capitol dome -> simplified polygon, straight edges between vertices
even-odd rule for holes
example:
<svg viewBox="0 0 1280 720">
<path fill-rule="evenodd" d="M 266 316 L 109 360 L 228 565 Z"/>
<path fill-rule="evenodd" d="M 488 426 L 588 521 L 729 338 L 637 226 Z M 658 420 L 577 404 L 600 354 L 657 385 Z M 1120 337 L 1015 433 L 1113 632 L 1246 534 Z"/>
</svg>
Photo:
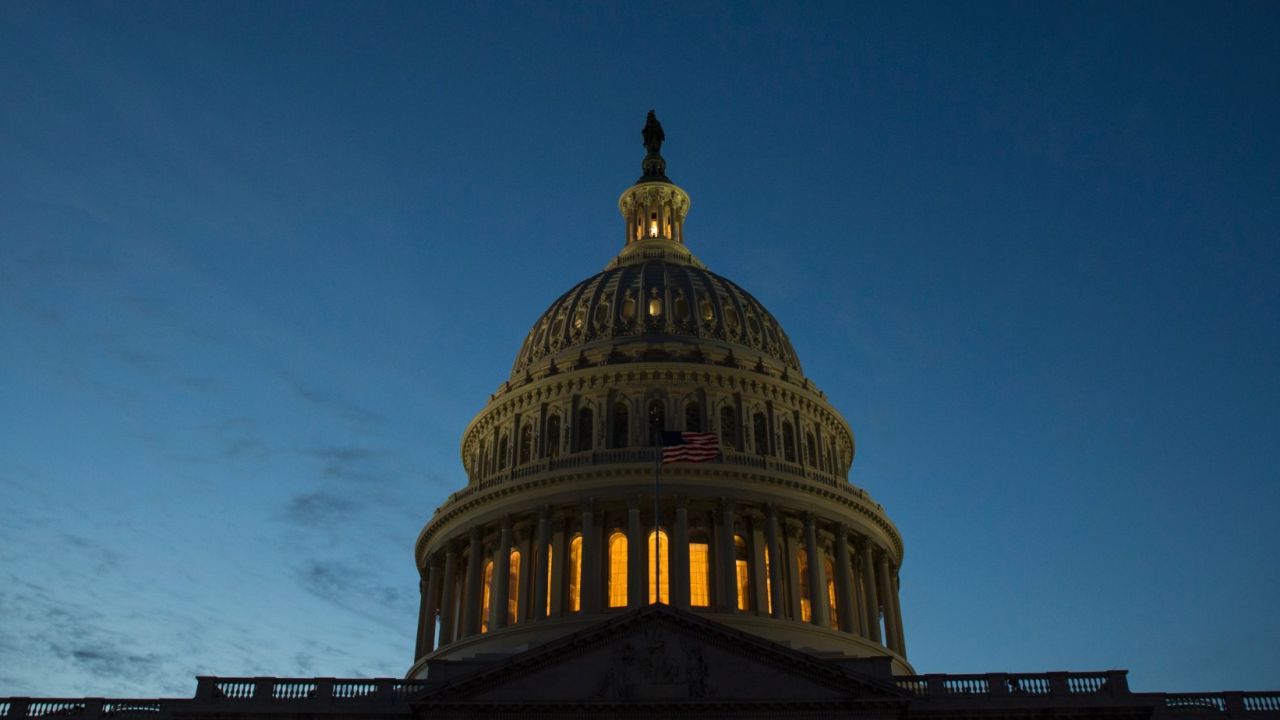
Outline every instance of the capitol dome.
<svg viewBox="0 0 1280 720">
<path fill-rule="evenodd" d="M 902 538 L 879 504 L 847 479 L 856 446 L 849 425 L 804 373 L 790 341 L 772 314 L 746 290 L 707 269 L 684 245 L 689 196 L 666 176 L 661 127 L 651 112 L 643 133 L 647 150 L 641 178 L 618 199 L 624 223 L 622 250 L 602 271 L 573 286 L 542 313 L 525 337 L 510 374 L 462 433 L 461 454 L 468 482 L 439 507 L 419 535 L 414 554 L 423 580 L 414 677 L 426 672 L 427 661 L 510 655 L 590 627 L 652 603 L 668 604 L 761 638 L 836 657 L 887 657 L 897 673 L 910 673 L 898 599 L 898 572 L 903 556 Z M 702 461 L 665 463 L 657 440 L 664 434 L 714 448 Z"/>
</svg>

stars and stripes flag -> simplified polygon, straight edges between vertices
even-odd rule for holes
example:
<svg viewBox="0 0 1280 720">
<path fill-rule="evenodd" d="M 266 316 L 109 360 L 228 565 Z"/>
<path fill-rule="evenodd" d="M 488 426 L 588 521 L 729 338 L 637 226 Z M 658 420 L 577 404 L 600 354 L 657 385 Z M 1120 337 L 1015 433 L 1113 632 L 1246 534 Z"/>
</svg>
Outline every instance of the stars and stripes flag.
<svg viewBox="0 0 1280 720">
<path fill-rule="evenodd" d="M 717 434 L 712 433 L 665 431 L 661 433 L 663 464 L 682 461 L 693 462 L 704 462 L 712 460 L 719 456 L 720 452 Z"/>
</svg>

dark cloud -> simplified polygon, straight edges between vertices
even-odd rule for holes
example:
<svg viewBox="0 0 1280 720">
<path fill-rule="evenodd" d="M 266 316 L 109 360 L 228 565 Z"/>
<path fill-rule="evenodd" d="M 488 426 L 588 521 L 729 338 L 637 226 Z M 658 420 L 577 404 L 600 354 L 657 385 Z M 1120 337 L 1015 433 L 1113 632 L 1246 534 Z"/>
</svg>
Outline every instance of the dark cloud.
<svg viewBox="0 0 1280 720">
<path fill-rule="evenodd" d="M 365 482 L 380 479 L 379 475 L 371 471 L 368 466 L 369 462 L 380 456 L 381 452 L 372 449 L 347 445 L 333 445 L 310 448 L 303 452 L 321 461 L 323 475 L 327 478 L 341 480 L 354 480 Z"/>
<path fill-rule="evenodd" d="M 303 589 L 321 599 L 365 619 L 393 629 L 401 628 L 404 618 L 412 615 L 411 598 L 404 588 L 379 582 L 367 569 L 345 562 L 326 558 L 309 560 L 298 570 L 298 580 Z"/>
<path fill-rule="evenodd" d="M 292 496 L 284 512 L 286 519 L 300 525 L 312 527 L 328 526 L 334 521 L 350 515 L 357 507 L 357 502 L 323 490 Z"/>
<path fill-rule="evenodd" d="M 309 386 L 286 374 L 286 376 L 296 394 L 305 400 L 316 406 L 334 414 L 343 419 L 354 424 L 368 426 L 385 424 L 386 420 L 385 416 L 326 391 Z"/>
<path fill-rule="evenodd" d="M 69 648 L 52 643 L 50 649 L 56 654 L 68 657 L 77 665 L 95 676 L 108 679 L 115 678 L 137 683 L 147 681 L 168 663 L 166 656 L 156 653 L 134 653 L 115 646 L 102 644 L 73 646 Z"/>
</svg>

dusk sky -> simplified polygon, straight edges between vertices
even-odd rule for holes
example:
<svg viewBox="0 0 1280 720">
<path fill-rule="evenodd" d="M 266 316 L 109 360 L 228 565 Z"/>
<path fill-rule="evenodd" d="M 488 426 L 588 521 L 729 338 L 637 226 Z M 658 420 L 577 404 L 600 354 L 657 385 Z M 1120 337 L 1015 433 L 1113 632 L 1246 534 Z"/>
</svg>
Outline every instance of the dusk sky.
<svg viewBox="0 0 1280 720">
<path fill-rule="evenodd" d="M 436 506 L 466 482 L 457 447 L 463 428 L 507 375 L 529 326 L 560 293 L 605 266 L 623 244 L 617 196 L 640 175 L 644 114 L 653 107 L 666 128 L 668 175 L 693 196 L 685 239 L 697 257 L 756 296 L 782 322 L 809 376 L 853 427 L 858 447 L 850 479 L 880 501 L 905 538 L 901 602 L 910 658 L 919 673 L 1128 669 L 1138 691 L 1280 689 L 1280 3 L 1125 3 L 535 3 L 7 2 L 0 12 L 0 696 L 192 696 L 197 675 L 402 676 L 411 663 L 419 592 L 411 545 Z"/>
</svg>

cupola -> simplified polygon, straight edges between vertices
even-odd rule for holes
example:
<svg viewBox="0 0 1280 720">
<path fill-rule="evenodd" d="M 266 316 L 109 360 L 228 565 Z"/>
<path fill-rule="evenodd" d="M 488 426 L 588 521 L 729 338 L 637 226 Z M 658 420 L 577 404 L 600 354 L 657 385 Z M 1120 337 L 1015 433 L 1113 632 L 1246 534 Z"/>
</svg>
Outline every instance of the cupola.
<svg viewBox="0 0 1280 720">
<path fill-rule="evenodd" d="M 623 193 L 619 200 L 619 209 L 625 221 L 625 240 L 623 256 L 642 249 L 660 249 L 671 244 L 683 245 L 683 222 L 690 205 L 689 195 L 665 176 L 666 163 L 660 152 L 666 134 L 652 109 L 648 114 L 642 134 L 647 153 L 642 163 L 643 174 L 637 182 Z"/>
</svg>

